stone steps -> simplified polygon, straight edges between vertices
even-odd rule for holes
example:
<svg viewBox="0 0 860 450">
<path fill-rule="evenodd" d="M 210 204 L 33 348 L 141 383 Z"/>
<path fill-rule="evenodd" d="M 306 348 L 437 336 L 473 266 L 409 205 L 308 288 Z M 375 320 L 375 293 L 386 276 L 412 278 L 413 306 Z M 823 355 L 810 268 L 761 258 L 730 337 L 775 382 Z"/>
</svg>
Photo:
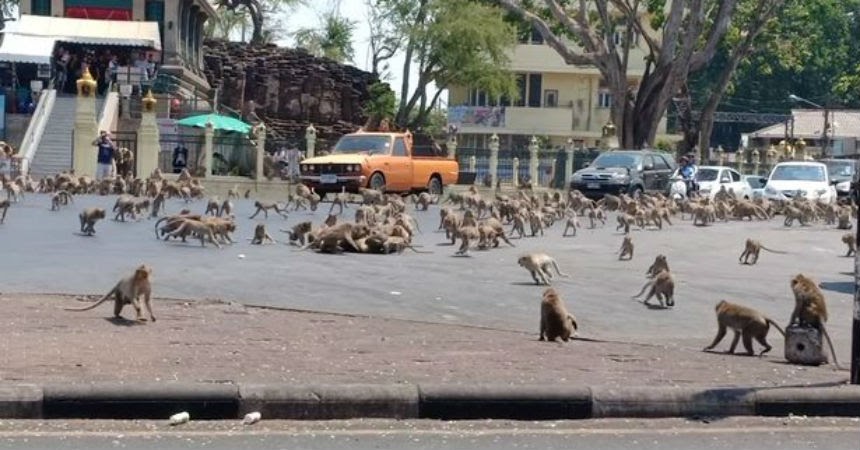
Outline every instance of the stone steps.
<svg viewBox="0 0 860 450">
<path fill-rule="evenodd" d="M 30 170 L 30 174 L 35 178 L 52 175 L 72 168 L 72 141 L 76 107 L 76 97 L 69 95 L 58 95 L 50 115 L 41 140 L 38 144 Z M 101 108 L 104 102 L 104 98 L 96 98 L 96 107 L 97 115 L 101 115 Z"/>
</svg>

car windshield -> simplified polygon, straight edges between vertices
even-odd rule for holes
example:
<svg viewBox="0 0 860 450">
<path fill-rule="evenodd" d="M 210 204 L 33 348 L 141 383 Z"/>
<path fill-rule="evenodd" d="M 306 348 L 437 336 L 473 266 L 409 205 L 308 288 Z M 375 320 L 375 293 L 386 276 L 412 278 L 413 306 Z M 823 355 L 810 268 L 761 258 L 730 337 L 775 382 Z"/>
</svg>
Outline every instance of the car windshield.
<svg viewBox="0 0 860 450">
<path fill-rule="evenodd" d="M 697 170 L 695 177 L 696 181 L 703 181 L 705 182 L 716 181 L 720 170 L 714 169 L 705 168 L 701 168 Z"/>
<path fill-rule="evenodd" d="M 798 181 L 826 181 L 825 167 L 814 165 L 780 165 L 774 169 L 770 177 L 771 180 Z"/>
<path fill-rule="evenodd" d="M 361 136 L 353 135 L 351 136 L 344 136 L 339 140 L 334 149 L 334 153 L 339 154 L 346 154 L 367 153 L 371 155 L 388 153 L 390 146 L 390 136 Z"/>
<path fill-rule="evenodd" d="M 852 161 L 826 161 L 825 164 L 831 177 L 848 178 L 853 177 L 855 172 L 855 168 Z"/>
<path fill-rule="evenodd" d="M 591 164 L 592 167 L 599 168 L 620 167 L 632 169 L 638 167 L 642 159 L 641 155 L 626 153 L 604 153 L 596 158 Z"/>
<path fill-rule="evenodd" d="M 745 181 L 749 184 L 752 189 L 759 189 L 764 187 L 764 183 L 762 183 L 761 177 L 757 176 L 749 176 L 745 178 Z"/>
</svg>

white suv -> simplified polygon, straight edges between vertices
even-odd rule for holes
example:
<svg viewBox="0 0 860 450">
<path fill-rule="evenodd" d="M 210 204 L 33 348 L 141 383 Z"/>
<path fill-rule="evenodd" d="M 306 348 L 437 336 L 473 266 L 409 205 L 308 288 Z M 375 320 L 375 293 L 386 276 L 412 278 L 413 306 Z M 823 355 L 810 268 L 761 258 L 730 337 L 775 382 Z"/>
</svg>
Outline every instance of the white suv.
<svg viewBox="0 0 860 450">
<path fill-rule="evenodd" d="M 818 162 L 783 162 L 776 165 L 771 172 L 763 192 L 765 198 L 772 200 L 788 200 L 794 197 L 799 196 L 812 200 L 820 201 L 828 204 L 835 203 L 837 197 L 835 188 L 830 181 L 826 165 Z"/>
</svg>

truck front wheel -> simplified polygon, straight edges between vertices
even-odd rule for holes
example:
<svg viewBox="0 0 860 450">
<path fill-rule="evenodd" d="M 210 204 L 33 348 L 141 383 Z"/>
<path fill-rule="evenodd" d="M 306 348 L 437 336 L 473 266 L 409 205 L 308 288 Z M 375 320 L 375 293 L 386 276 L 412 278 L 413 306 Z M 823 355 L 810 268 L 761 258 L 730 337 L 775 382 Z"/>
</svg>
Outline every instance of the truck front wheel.
<svg viewBox="0 0 860 450">
<path fill-rule="evenodd" d="M 379 172 L 374 172 L 370 178 L 369 183 L 369 188 L 372 189 L 381 191 L 385 185 L 385 179 L 383 174 Z"/>
<path fill-rule="evenodd" d="M 432 195 L 441 196 L 443 192 L 443 186 L 440 177 L 437 175 L 433 175 L 430 179 L 428 183 L 428 192 Z"/>
</svg>

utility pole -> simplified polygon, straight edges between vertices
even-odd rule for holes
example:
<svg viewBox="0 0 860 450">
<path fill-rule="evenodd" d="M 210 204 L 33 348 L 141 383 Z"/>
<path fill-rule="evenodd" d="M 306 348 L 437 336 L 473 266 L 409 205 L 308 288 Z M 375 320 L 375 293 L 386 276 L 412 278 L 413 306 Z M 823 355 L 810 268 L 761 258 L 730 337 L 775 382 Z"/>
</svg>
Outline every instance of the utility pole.
<svg viewBox="0 0 860 450">
<path fill-rule="evenodd" d="M 855 253 L 854 269 L 855 283 L 855 287 L 853 311 L 852 344 L 850 375 L 850 383 L 856 385 L 860 384 L 860 275 L 860 260 Z M 855 201 L 860 202 L 860 186 L 858 186 L 858 176 L 855 172 L 852 192 L 855 197 Z M 860 240 L 860 226 L 858 226 L 856 232 L 856 238 Z M 858 211 L 856 220 L 860 220 L 860 211 Z"/>
<path fill-rule="evenodd" d="M 830 111 L 828 107 L 829 103 L 825 103 L 824 112 L 824 125 L 823 136 L 824 138 L 822 146 L 822 158 L 826 158 L 829 156 L 828 153 L 830 139 L 829 132 L 830 126 L 829 113 Z"/>
</svg>

